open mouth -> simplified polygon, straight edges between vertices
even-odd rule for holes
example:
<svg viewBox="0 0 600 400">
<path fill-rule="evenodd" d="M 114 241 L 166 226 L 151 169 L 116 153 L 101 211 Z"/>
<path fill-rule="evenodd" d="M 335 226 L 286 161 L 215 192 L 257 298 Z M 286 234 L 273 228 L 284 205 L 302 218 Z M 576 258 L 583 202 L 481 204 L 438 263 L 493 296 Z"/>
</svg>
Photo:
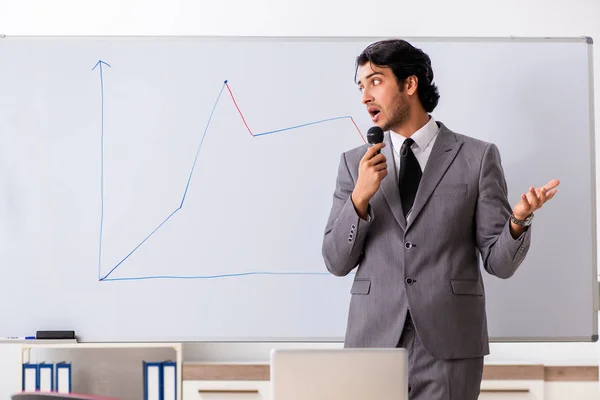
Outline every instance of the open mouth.
<svg viewBox="0 0 600 400">
<path fill-rule="evenodd" d="M 380 110 L 376 108 L 372 107 L 371 106 L 368 110 L 368 111 L 370 115 L 372 120 L 375 121 L 377 120 L 380 113 Z"/>
</svg>

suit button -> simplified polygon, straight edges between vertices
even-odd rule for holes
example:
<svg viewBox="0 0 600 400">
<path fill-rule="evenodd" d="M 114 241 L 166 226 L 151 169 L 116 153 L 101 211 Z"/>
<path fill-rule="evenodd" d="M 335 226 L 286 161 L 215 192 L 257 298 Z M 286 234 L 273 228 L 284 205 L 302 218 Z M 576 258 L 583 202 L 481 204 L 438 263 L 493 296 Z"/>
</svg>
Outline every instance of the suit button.
<svg viewBox="0 0 600 400">
<path fill-rule="evenodd" d="M 413 246 L 414 245 L 410 242 L 406 242 L 405 244 L 405 248 L 407 249 L 411 249 Z"/>
<path fill-rule="evenodd" d="M 411 285 L 417 281 L 412 278 L 408 277 L 407 279 L 406 277 L 406 281 L 405 279 L 406 284 Z"/>
</svg>

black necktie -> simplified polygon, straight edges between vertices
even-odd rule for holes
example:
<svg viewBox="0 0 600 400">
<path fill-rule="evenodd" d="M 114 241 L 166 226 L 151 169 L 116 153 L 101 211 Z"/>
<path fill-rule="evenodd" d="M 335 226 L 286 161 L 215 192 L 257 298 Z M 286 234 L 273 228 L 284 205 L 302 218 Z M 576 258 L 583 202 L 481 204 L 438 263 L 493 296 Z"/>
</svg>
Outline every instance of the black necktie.
<svg viewBox="0 0 600 400">
<path fill-rule="evenodd" d="M 422 172 L 419 164 L 411 149 L 411 145 L 415 142 L 412 138 L 407 138 L 402 145 L 400 152 L 400 163 L 399 186 L 403 210 L 405 217 L 410 211 L 413 205 L 414 200 L 420 181 L 422 174 Z"/>
</svg>

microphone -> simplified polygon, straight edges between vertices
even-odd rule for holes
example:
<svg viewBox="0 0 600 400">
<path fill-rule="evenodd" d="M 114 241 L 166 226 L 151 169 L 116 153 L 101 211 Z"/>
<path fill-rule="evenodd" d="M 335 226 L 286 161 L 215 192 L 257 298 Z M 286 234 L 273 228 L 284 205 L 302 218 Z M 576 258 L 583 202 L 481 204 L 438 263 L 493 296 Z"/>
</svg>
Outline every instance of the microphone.
<svg viewBox="0 0 600 400">
<path fill-rule="evenodd" d="M 367 133 L 367 140 L 370 146 L 383 142 L 384 134 L 383 129 L 377 126 L 374 126 L 370 128 L 369 129 Z M 376 154 L 380 154 L 378 150 Z"/>
</svg>

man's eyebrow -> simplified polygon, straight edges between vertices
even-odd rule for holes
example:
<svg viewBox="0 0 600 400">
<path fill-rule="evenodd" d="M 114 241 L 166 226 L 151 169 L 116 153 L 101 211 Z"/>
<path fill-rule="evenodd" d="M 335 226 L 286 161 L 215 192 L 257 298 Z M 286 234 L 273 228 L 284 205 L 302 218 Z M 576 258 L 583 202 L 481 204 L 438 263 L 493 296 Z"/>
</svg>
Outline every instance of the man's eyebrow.
<svg viewBox="0 0 600 400">
<path fill-rule="evenodd" d="M 380 72 L 372 72 L 372 73 L 366 76 L 365 79 L 368 79 L 375 75 L 382 75 L 382 73 Z M 361 80 L 360 80 L 356 83 L 359 85 L 361 84 Z"/>
</svg>

